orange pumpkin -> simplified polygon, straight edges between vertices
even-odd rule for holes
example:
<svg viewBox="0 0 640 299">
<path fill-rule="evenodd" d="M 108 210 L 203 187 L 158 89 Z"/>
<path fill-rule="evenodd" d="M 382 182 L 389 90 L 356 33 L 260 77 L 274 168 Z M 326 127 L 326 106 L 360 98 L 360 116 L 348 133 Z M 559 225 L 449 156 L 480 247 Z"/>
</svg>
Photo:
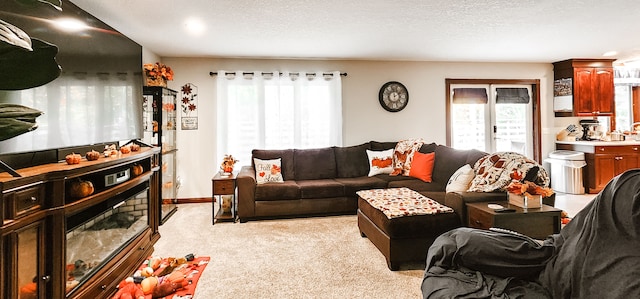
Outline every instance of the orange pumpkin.
<svg viewBox="0 0 640 299">
<path fill-rule="evenodd" d="M 82 158 L 81 155 L 73 153 L 71 154 L 65 156 L 66 163 L 70 165 L 75 164 L 79 164 Z"/>
<path fill-rule="evenodd" d="M 131 152 L 131 150 L 129 146 L 123 146 L 120 148 L 120 152 L 123 154 L 127 154 Z"/>
<path fill-rule="evenodd" d="M 86 156 L 85 156 L 88 161 L 93 161 L 99 159 L 100 155 L 100 153 L 94 150 L 91 151 L 86 153 Z"/>
<path fill-rule="evenodd" d="M 132 172 L 134 176 L 138 176 L 144 172 L 144 170 L 143 166 L 139 164 L 136 164 L 132 166 Z"/>
<path fill-rule="evenodd" d="M 76 180 L 77 181 L 72 181 L 69 186 L 69 195 L 74 198 L 82 198 L 90 195 L 94 193 L 95 190 L 93 185 L 90 181 Z"/>
</svg>

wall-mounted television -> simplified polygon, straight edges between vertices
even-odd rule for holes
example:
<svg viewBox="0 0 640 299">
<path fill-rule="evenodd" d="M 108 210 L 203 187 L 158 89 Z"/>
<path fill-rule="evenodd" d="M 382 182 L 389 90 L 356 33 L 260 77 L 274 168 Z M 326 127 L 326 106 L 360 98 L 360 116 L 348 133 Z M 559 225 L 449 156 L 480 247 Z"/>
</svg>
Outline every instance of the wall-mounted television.
<svg viewBox="0 0 640 299">
<path fill-rule="evenodd" d="M 19 90 L 0 90 L 0 103 L 14 103 L 40 110 L 44 113 L 36 119 L 37 129 L 0 142 L 0 157 L 7 154 L 24 153 L 138 139 L 142 138 L 142 47 L 138 44 L 68 1 L 63 1 L 62 12 L 47 4 L 25 5 L 27 1 L 1 0 L 0 9 L 0 19 L 16 26 L 32 37 L 58 46 L 57 61 L 61 68 L 61 75 L 53 81 L 37 87 Z M 70 20 L 80 21 L 84 25 L 73 31 L 66 30 L 59 25 Z"/>
</svg>

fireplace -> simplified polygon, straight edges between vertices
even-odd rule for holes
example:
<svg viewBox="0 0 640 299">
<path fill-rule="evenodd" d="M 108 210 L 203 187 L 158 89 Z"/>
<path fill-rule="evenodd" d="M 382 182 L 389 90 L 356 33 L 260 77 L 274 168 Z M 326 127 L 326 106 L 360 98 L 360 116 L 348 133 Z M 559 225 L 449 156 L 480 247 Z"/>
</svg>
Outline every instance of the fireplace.
<svg viewBox="0 0 640 299">
<path fill-rule="evenodd" d="M 149 203 L 149 182 L 145 182 L 89 208 L 80 211 L 66 218 L 66 292 L 68 293 L 88 279 L 95 272 L 145 230 L 149 227 L 148 207 Z"/>
</svg>

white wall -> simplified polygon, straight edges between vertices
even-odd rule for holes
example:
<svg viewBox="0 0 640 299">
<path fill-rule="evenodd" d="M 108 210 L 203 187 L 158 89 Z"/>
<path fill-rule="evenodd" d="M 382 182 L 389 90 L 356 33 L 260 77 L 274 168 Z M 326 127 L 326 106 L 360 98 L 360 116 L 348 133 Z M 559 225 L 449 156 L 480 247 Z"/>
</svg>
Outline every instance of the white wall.
<svg viewBox="0 0 640 299">
<path fill-rule="evenodd" d="M 210 71 L 226 70 L 233 71 L 339 71 L 349 73 L 343 78 L 343 145 L 354 145 L 371 140 L 384 141 L 396 141 L 402 138 L 420 137 L 441 144 L 446 143 L 445 120 L 445 78 L 462 79 L 540 79 L 543 141 L 543 158 L 554 149 L 555 132 L 562 122 L 557 124 L 552 111 L 552 86 L 553 78 L 552 63 L 460 63 L 395 61 L 289 60 L 267 59 L 263 60 L 198 58 L 162 58 L 162 62 L 171 67 L 175 73 L 175 80 L 168 82 L 168 87 L 180 92 L 180 87 L 188 82 L 198 86 L 198 130 L 178 130 L 178 172 L 181 182 L 178 198 L 205 198 L 211 196 L 211 179 L 218 170 L 223 153 L 216 153 L 216 93 L 214 77 L 209 76 Z M 386 112 L 378 103 L 378 89 L 387 81 L 399 81 L 408 88 L 410 96 L 408 107 L 397 113 Z"/>
</svg>

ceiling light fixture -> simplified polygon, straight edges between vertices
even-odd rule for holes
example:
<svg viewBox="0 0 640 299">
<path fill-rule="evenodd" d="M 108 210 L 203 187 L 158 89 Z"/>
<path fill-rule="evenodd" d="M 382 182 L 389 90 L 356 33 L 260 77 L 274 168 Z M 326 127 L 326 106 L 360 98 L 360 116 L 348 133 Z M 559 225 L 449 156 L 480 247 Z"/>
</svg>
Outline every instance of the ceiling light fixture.
<svg viewBox="0 0 640 299">
<path fill-rule="evenodd" d="M 205 26 L 203 22 L 199 19 L 195 18 L 188 18 L 185 22 L 185 27 L 187 32 L 192 35 L 197 36 L 201 35 L 205 30 Z"/>
<path fill-rule="evenodd" d="M 616 51 L 607 51 L 609 52 L 605 52 L 603 55 L 603 56 L 608 57 L 617 55 L 619 53 Z"/>
</svg>

